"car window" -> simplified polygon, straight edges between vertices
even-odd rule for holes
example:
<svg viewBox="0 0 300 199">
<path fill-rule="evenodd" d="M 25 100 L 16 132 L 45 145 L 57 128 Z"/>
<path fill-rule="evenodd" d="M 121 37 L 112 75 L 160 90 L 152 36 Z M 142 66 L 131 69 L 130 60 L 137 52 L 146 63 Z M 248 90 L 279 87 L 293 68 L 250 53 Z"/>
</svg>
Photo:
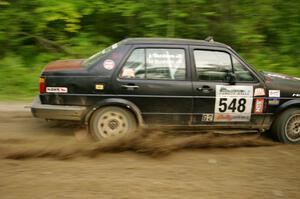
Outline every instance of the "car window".
<svg viewBox="0 0 300 199">
<path fill-rule="evenodd" d="M 123 78 L 127 78 L 144 79 L 145 77 L 145 49 L 135 49 L 127 60 L 125 64 L 122 69 L 120 77 Z"/>
<path fill-rule="evenodd" d="M 185 51 L 182 49 L 174 49 L 152 48 L 144 49 L 135 49 L 131 54 L 124 65 L 122 69 L 120 74 L 120 78 L 141 79 L 155 79 L 178 80 L 184 80 L 186 76 L 186 68 Z"/>
<path fill-rule="evenodd" d="M 232 71 L 231 59 L 229 54 L 224 52 L 218 51 L 198 50 L 194 50 L 194 56 L 197 74 L 198 80 L 220 81 L 226 81 L 227 74 Z"/>
<path fill-rule="evenodd" d="M 108 47 L 93 55 L 84 61 L 83 65 L 82 66 L 86 68 L 90 68 L 91 67 L 100 61 L 105 55 L 109 53 L 113 50 L 117 48 L 120 45 L 117 43 L 114 44 Z"/>
<path fill-rule="evenodd" d="M 232 57 L 233 66 L 234 68 L 234 72 L 236 76 L 236 81 L 241 82 L 251 82 L 256 81 L 256 79 L 250 71 L 242 65 L 242 63 L 238 61 L 235 57 Z"/>
</svg>

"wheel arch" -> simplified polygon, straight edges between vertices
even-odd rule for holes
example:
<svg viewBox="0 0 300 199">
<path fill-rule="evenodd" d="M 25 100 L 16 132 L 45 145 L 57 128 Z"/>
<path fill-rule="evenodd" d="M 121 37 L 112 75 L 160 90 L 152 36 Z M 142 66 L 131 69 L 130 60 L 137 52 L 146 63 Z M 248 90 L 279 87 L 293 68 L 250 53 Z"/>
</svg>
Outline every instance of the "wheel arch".
<svg viewBox="0 0 300 199">
<path fill-rule="evenodd" d="M 286 102 L 279 106 L 274 115 L 275 115 L 275 116 L 272 123 L 278 118 L 280 114 L 284 112 L 286 110 L 292 108 L 300 108 L 300 99 L 294 99 L 296 100 L 291 100 Z"/>
<path fill-rule="evenodd" d="M 129 111 L 134 115 L 137 122 L 138 126 L 144 126 L 144 123 L 140 109 L 132 102 L 124 99 L 118 98 L 110 98 L 106 99 L 99 101 L 90 107 L 85 117 L 85 124 L 88 124 L 90 119 L 94 112 L 100 108 L 106 107 L 109 106 L 115 106 L 123 108 Z"/>
</svg>

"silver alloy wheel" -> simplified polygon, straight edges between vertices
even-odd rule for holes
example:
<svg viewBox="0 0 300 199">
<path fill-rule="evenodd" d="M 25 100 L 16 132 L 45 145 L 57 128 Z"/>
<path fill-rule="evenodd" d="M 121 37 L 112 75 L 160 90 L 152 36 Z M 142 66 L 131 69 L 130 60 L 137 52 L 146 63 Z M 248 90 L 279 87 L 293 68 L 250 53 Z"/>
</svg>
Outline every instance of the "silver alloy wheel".
<svg viewBox="0 0 300 199">
<path fill-rule="evenodd" d="M 300 141 L 300 114 L 293 114 L 287 121 L 285 127 L 285 134 L 288 140 L 292 141 L 290 142 L 295 142 Z"/>
<path fill-rule="evenodd" d="M 126 109 L 121 107 L 113 106 L 107 106 L 98 109 L 94 112 L 89 121 L 89 131 L 94 139 L 99 141 L 100 140 L 107 139 L 113 137 L 117 137 L 119 138 L 129 134 L 134 133 L 137 127 L 137 122 L 133 113 Z"/>
<path fill-rule="evenodd" d="M 125 116 L 121 113 L 116 111 L 111 110 L 107 110 L 99 119 L 98 126 L 97 125 L 98 131 L 103 138 L 111 137 L 124 134 L 129 131 L 129 126 L 128 121 Z"/>
</svg>

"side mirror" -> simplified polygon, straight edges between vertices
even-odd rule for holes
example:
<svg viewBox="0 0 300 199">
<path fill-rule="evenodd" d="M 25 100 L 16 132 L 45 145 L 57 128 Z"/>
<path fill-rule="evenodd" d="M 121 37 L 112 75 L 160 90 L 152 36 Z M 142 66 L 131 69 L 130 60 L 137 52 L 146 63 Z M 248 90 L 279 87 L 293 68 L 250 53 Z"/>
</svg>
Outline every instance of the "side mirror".
<svg viewBox="0 0 300 199">
<path fill-rule="evenodd" d="M 230 72 L 226 75 L 228 76 L 226 78 L 227 82 L 231 85 L 234 85 L 236 82 L 236 75 L 234 73 Z"/>
</svg>

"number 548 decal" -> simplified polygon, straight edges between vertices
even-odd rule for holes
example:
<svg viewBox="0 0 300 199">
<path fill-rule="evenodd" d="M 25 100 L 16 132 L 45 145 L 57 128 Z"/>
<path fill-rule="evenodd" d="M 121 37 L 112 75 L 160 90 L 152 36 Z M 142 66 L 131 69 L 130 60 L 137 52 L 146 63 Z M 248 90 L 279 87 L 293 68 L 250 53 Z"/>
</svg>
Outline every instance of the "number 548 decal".
<svg viewBox="0 0 300 199">
<path fill-rule="evenodd" d="M 220 98 L 219 105 L 219 111 L 220 113 L 225 112 L 228 110 L 231 110 L 232 113 L 237 112 L 241 113 L 245 111 L 246 110 L 246 106 L 245 105 L 247 101 L 245 98 L 240 98 L 238 101 L 237 98 Z"/>
<path fill-rule="evenodd" d="M 253 96 L 253 87 L 251 86 L 233 86 L 217 85 L 216 87 L 216 91 L 215 112 L 214 121 L 220 121 L 218 122 L 227 121 L 233 121 L 231 122 L 238 121 L 249 121 L 251 117 L 252 104 Z"/>
</svg>

